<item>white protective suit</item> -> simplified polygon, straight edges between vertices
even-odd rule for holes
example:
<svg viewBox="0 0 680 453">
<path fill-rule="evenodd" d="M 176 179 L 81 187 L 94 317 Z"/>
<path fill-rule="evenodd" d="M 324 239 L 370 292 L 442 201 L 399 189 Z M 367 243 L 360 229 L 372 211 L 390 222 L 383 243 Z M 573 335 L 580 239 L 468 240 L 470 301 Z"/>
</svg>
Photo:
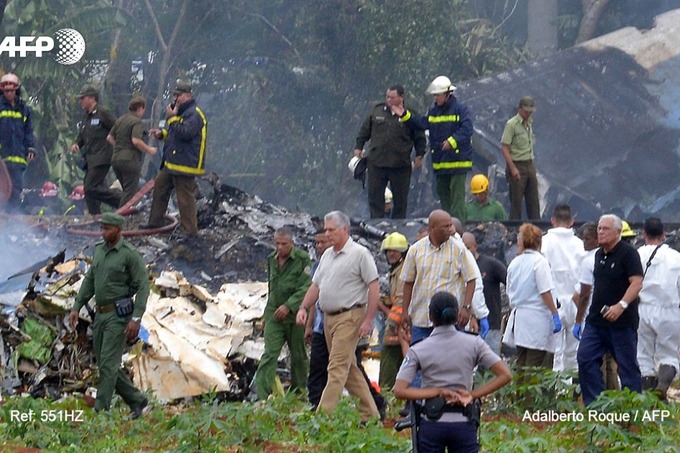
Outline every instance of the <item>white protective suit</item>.
<svg viewBox="0 0 680 453">
<path fill-rule="evenodd" d="M 655 376 L 660 365 L 668 365 L 673 366 L 677 372 L 679 368 L 678 356 L 680 348 L 680 253 L 665 244 L 660 246 L 648 268 L 647 265 L 656 245 L 647 245 L 640 247 L 638 251 L 643 267 L 647 269 L 644 277 L 642 289 L 639 294 L 639 313 L 640 321 L 638 331 L 638 343 L 637 356 L 642 376 Z"/>
<path fill-rule="evenodd" d="M 548 230 L 542 239 L 542 253 L 549 262 L 555 287 L 553 294 L 560 303 L 559 314 L 564 329 L 558 334 L 553 367 L 554 371 L 570 371 L 579 369 L 576 358 L 578 342 L 572 334 L 572 330 L 577 312 L 577 307 L 572 299 L 574 288 L 579 280 L 580 267 L 585 254 L 582 240 L 577 237 L 572 228 L 556 227 Z"/>
</svg>

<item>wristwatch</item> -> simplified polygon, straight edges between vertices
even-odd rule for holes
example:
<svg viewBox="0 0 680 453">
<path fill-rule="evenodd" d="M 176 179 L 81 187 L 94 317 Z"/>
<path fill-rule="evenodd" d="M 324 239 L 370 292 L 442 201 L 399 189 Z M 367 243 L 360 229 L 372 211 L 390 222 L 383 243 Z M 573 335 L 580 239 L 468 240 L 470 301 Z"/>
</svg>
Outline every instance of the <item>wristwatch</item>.
<svg viewBox="0 0 680 453">
<path fill-rule="evenodd" d="M 472 310 L 472 306 L 470 305 L 466 305 L 462 306 L 462 308 L 469 312 L 473 311 Z"/>
<path fill-rule="evenodd" d="M 620 304 L 621 306 L 625 311 L 627 309 L 629 304 L 626 302 L 622 300 L 618 302 L 619 306 Z"/>
<path fill-rule="evenodd" d="M 131 319 L 132 321 L 137 322 L 141 321 L 141 317 L 132 317 Z"/>
</svg>

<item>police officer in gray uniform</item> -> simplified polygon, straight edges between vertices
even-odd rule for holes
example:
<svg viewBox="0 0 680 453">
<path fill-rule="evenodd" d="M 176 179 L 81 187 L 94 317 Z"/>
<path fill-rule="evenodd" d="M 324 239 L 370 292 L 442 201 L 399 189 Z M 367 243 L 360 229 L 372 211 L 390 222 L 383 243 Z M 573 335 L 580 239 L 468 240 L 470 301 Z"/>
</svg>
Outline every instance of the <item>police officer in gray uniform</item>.
<svg viewBox="0 0 680 453">
<path fill-rule="evenodd" d="M 412 400 L 424 400 L 417 442 L 418 452 L 441 452 L 445 448 L 450 452 L 477 452 L 479 448 L 477 437 L 478 420 L 471 409 L 476 405 L 475 401 L 499 389 L 511 381 L 512 373 L 506 364 L 495 354 L 481 337 L 456 330 L 458 303 L 454 296 L 446 292 L 438 292 L 431 298 L 429 315 L 434 327 L 432 334 L 410 348 L 397 375 L 394 393 L 397 398 Z M 495 377 L 480 387 L 472 389 L 473 369 L 480 364 L 493 372 Z M 417 370 L 422 371 L 422 388 L 415 388 L 410 386 Z M 442 360 L 442 350 L 451 352 L 446 360 Z"/>
</svg>

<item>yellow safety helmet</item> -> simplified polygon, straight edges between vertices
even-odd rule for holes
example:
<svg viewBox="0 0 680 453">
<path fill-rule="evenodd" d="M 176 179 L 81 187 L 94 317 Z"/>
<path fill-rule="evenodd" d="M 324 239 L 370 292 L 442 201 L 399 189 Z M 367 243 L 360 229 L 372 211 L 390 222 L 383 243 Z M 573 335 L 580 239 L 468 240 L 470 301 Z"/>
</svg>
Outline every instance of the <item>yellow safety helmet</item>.
<svg viewBox="0 0 680 453">
<path fill-rule="evenodd" d="M 623 220 L 622 221 L 622 227 L 621 236 L 622 238 L 626 238 L 635 237 L 636 235 L 634 231 L 632 229 L 627 221 Z"/>
<path fill-rule="evenodd" d="M 430 83 L 425 93 L 432 95 L 436 94 L 451 93 L 455 92 L 456 88 L 451 82 L 449 78 L 445 76 L 438 76 Z"/>
<path fill-rule="evenodd" d="M 489 180 L 485 175 L 481 174 L 476 174 L 471 178 L 470 183 L 470 190 L 472 194 L 478 194 L 484 192 L 488 189 L 489 184 Z"/>
<path fill-rule="evenodd" d="M 381 252 L 388 250 L 395 250 L 403 253 L 407 251 L 409 247 L 408 239 L 402 234 L 398 232 L 393 232 L 386 237 L 382 242 L 381 247 Z"/>
</svg>

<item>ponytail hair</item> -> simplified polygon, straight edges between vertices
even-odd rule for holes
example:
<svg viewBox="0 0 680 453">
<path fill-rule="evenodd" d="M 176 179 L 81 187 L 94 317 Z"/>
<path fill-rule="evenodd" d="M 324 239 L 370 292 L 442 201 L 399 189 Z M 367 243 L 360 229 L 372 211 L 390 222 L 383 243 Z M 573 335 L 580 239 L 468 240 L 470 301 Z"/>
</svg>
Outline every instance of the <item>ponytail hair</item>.
<svg viewBox="0 0 680 453">
<path fill-rule="evenodd" d="M 459 311 L 458 302 L 455 296 L 447 292 L 437 292 L 430 301 L 429 314 L 431 320 L 435 326 L 454 325 L 457 321 Z"/>
</svg>

